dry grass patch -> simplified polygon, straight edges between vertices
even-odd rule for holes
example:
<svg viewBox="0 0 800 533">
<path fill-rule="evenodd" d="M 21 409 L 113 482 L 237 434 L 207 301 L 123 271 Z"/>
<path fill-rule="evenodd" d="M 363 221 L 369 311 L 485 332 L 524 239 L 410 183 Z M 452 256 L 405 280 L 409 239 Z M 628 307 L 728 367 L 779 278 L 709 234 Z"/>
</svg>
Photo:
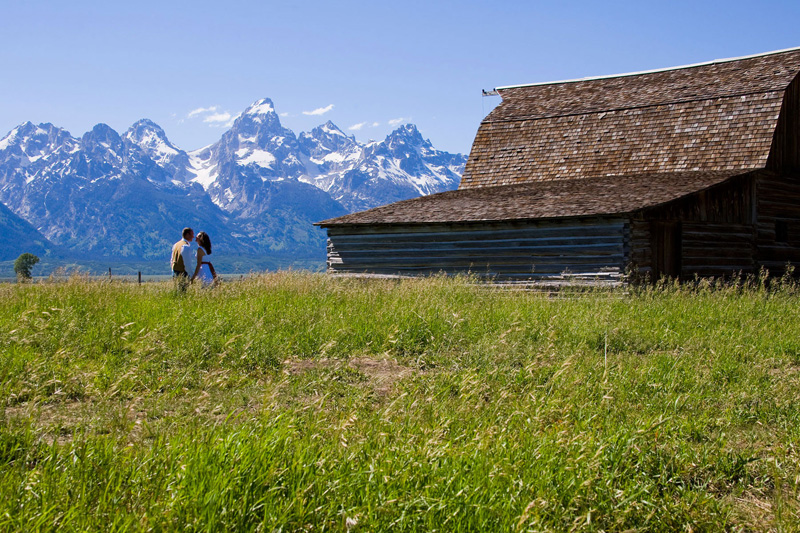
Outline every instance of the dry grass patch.
<svg viewBox="0 0 800 533">
<path fill-rule="evenodd" d="M 348 369 L 364 376 L 367 384 L 377 395 L 384 397 L 388 395 L 396 382 L 413 374 L 414 370 L 409 367 L 401 365 L 396 359 L 385 356 L 381 358 L 363 356 L 345 360 L 324 358 L 318 359 L 291 359 L 283 362 L 283 372 L 288 375 L 299 375 L 309 371 L 319 370 L 332 371 L 340 371 L 344 369 Z"/>
<path fill-rule="evenodd" d="M 750 491 L 736 497 L 732 496 L 724 499 L 732 506 L 732 525 L 746 531 L 783 531 L 781 524 L 786 522 L 780 518 L 800 516 L 800 505 L 796 500 L 792 500 L 790 493 L 784 496 L 776 496 L 772 494 L 764 494 L 759 491 Z M 799 524 L 795 523 L 795 528 L 791 531 L 796 531 Z"/>
<path fill-rule="evenodd" d="M 67 444 L 82 434 L 108 435 L 113 434 L 132 443 L 144 440 L 176 424 L 182 426 L 187 424 L 216 426 L 231 420 L 246 421 L 257 417 L 262 407 L 261 398 L 267 388 L 261 383 L 237 391 L 218 390 L 183 391 L 179 394 L 157 393 L 143 397 L 137 397 L 127 400 L 97 398 L 49 403 L 28 402 L 6 407 L 0 420 L 9 425 L 28 426 L 38 434 L 40 440 L 45 443 Z"/>
</svg>

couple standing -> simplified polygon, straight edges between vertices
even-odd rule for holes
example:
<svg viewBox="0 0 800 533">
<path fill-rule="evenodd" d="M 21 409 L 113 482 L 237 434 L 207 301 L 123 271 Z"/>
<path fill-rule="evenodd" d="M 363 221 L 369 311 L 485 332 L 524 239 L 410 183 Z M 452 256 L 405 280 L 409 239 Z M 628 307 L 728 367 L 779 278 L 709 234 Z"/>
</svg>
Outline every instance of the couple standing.
<svg viewBox="0 0 800 533">
<path fill-rule="evenodd" d="M 188 268 L 192 263 L 191 241 L 196 240 L 198 246 L 196 254 L 196 265 L 194 272 L 189 281 L 200 280 L 204 286 L 209 286 L 217 280 L 217 276 L 213 266 L 209 259 L 211 252 L 211 240 L 205 232 L 199 232 L 195 238 L 193 230 L 187 227 L 183 229 L 182 236 L 183 238 L 173 245 L 171 263 L 174 278 L 184 282 L 189 278 Z"/>
</svg>

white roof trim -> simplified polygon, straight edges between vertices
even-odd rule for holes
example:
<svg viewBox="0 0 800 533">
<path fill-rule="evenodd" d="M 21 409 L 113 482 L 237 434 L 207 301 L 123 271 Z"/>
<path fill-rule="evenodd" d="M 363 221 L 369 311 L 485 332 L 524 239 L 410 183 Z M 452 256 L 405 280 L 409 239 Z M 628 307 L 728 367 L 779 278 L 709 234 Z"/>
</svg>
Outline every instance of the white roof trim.
<svg viewBox="0 0 800 533">
<path fill-rule="evenodd" d="M 579 82 L 639 75 L 677 70 L 728 62 L 753 58 L 800 50 L 800 47 L 795 47 L 774 51 L 733 58 L 720 59 L 693 64 L 666 68 L 662 68 L 636 72 L 610 75 L 597 76 L 566 80 L 542 82 L 512 85 L 497 87 L 493 90 L 497 91 L 508 89 L 527 87 Z"/>
</svg>

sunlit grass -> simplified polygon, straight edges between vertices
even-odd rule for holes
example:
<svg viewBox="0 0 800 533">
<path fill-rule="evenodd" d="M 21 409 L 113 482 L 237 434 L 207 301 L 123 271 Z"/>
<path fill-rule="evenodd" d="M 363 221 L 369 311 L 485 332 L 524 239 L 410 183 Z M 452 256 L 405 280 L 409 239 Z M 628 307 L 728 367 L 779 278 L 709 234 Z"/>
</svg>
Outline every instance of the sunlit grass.
<svg viewBox="0 0 800 533">
<path fill-rule="evenodd" d="M 787 279 L 768 288 L 757 282 L 707 283 L 550 294 L 483 286 L 470 279 L 360 280 L 284 271 L 181 295 L 169 284 L 94 283 L 77 277 L 66 282 L 0 286 L 0 528 L 7 530 L 342 530 L 477 531 L 798 529 L 800 466 L 800 315 L 797 286 Z"/>
</svg>

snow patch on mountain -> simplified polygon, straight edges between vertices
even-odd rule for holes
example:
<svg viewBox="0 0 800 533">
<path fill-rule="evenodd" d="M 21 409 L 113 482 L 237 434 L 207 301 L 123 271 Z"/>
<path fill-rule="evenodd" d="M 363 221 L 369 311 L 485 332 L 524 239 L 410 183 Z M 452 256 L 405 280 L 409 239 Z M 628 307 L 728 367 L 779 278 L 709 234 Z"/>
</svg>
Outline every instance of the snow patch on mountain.
<svg viewBox="0 0 800 533">
<path fill-rule="evenodd" d="M 161 137 L 152 131 L 148 131 L 139 138 L 137 143 L 140 147 L 144 148 L 154 161 L 159 164 L 163 164 L 170 161 L 181 152 L 168 143 Z"/>
<path fill-rule="evenodd" d="M 270 99 L 263 99 L 256 102 L 245 110 L 244 114 L 253 115 L 260 115 L 274 113 L 275 111 L 274 107 Z"/>
<path fill-rule="evenodd" d="M 275 156 L 269 152 L 262 150 L 254 150 L 245 148 L 239 150 L 236 152 L 239 165 L 246 165 L 253 164 L 265 168 L 271 168 L 276 161 Z"/>
<path fill-rule="evenodd" d="M 189 153 L 189 171 L 193 176 L 189 181 L 200 184 L 204 189 L 208 189 L 209 186 L 216 181 L 218 173 L 217 169 L 217 165 L 210 161 L 210 157 L 209 146 Z"/>
<path fill-rule="evenodd" d="M 0 151 L 3 151 L 7 149 L 17 140 L 18 130 L 20 128 L 15 128 L 4 137 L 5 138 L 0 139 Z"/>
</svg>

